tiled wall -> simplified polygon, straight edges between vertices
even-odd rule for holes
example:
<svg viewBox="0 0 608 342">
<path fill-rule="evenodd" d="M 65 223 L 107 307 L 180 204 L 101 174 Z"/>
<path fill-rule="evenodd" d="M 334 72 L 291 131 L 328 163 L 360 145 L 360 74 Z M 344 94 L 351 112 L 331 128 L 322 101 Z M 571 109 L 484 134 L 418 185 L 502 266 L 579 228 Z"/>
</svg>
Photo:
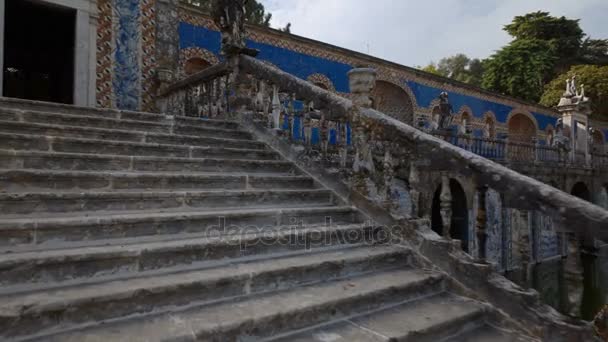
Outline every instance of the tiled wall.
<svg viewBox="0 0 608 342">
<path fill-rule="evenodd" d="M 475 133 L 479 136 L 486 117 L 492 117 L 496 122 L 496 129 L 499 134 L 507 132 L 506 124 L 510 115 L 522 112 L 535 120 L 539 130 L 539 138 L 543 140 L 546 129 L 554 126 L 559 115 L 552 110 L 475 90 L 469 87 L 461 87 L 446 80 L 416 72 L 411 69 L 375 59 L 365 59 L 354 53 L 350 53 L 322 43 L 283 34 L 270 30 L 250 27 L 248 33 L 247 46 L 260 50 L 259 57 L 296 76 L 305 79 L 322 77 L 330 82 L 331 88 L 340 93 L 348 93 L 348 81 L 346 73 L 356 65 L 370 65 L 378 70 L 379 80 L 388 81 L 398 86 L 411 98 L 416 116 L 424 117 L 429 115 L 436 103 L 438 95 L 443 91 L 449 91 L 450 99 L 456 113 L 468 112 L 473 116 L 472 125 Z M 206 55 L 212 54 L 217 56 L 219 49 L 219 34 L 210 18 L 183 7 L 179 12 L 180 18 L 179 31 L 180 49 L 200 49 Z"/>
<path fill-rule="evenodd" d="M 154 86 L 154 75 L 156 64 L 154 52 L 156 28 L 155 21 L 155 0 L 97 0 L 99 14 L 97 40 L 97 71 L 96 92 L 97 106 L 133 110 L 154 110 L 153 104 Z"/>
</svg>

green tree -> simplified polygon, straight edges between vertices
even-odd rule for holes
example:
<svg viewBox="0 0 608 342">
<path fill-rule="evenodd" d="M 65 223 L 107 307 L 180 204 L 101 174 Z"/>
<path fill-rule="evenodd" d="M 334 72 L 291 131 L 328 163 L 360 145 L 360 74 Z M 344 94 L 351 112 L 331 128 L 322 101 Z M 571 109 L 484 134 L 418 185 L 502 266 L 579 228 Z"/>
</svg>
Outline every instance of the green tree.
<svg viewBox="0 0 608 342">
<path fill-rule="evenodd" d="M 482 62 L 478 59 L 472 59 L 464 54 L 458 54 L 450 57 L 443 58 L 436 64 L 432 62 L 427 66 L 419 69 L 424 71 L 450 78 L 463 82 L 479 86 L 481 83 L 483 72 L 483 67 Z"/>
<path fill-rule="evenodd" d="M 568 19 L 563 16 L 558 18 L 552 16 L 547 12 L 538 11 L 521 16 L 516 16 L 513 20 L 511 24 L 504 26 L 504 30 L 512 36 L 515 41 L 528 40 L 539 40 L 547 42 L 550 46 L 557 59 L 554 68 L 559 72 L 566 70 L 578 59 L 583 39 L 585 35 L 579 24 L 579 20 L 572 19 Z"/>
<path fill-rule="evenodd" d="M 255 0 L 248 0 L 245 6 L 246 14 L 246 20 L 250 23 L 263 26 L 270 27 L 270 21 L 272 17 L 272 13 L 266 13 L 263 5 Z M 212 5 L 212 0 L 184 0 L 189 4 L 197 7 L 209 13 Z"/>
<path fill-rule="evenodd" d="M 484 71 L 482 86 L 487 89 L 506 94 L 530 101 L 538 101 L 543 91 L 543 86 L 551 79 L 553 72 L 553 68 L 557 59 L 551 47 L 550 43 L 539 40 L 516 40 L 503 48 L 488 59 L 484 61 L 485 73 Z"/>
<path fill-rule="evenodd" d="M 439 71 L 438 72 L 437 66 L 433 61 L 426 66 L 422 67 L 423 66 L 419 66 L 415 67 L 417 68 L 428 73 L 429 73 L 442 76 Z"/>
<path fill-rule="evenodd" d="M 577 65 L 572 67 L 569 71 L 558 76 L 547 85 L 540 101 L 541 104 L 552 107 L 556 106 L 565 90 L 566 84 L 566 80 L 576 75 L 578 84 L 585 84 L 585 95 L 590 98 L 594 117 L 603 120 L 608 120 L 608 66 L 588 65 Z"/>
<path fill-rule="evenodd" d="M 580 27 L 578 20 L 552 16 L 548 13 L 539 11 L 520 16 L 516 16 L 510 24 L 504 26 L 504 30 L 514 38 L 509 44 L 499 50 L 484 62 L 485 69 L 482 84 L 487 89 L 532 101 L 538 101 L 543 93 L 544 85 L 558 75 L 564 73 L 576 64 L 608 64 L 608 40 L 585 39 L 585 34 Z"/>
</svg>

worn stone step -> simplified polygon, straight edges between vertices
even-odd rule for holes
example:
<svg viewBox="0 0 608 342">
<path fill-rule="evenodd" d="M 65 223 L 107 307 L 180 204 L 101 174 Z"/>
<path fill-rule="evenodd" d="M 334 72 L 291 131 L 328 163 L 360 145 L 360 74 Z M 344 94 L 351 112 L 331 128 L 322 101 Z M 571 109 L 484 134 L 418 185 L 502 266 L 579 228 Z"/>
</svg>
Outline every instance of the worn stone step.
<svg viewBox="0 0 608 342">
<path fill-rule="evenodd" d="M 53 216 L 53 214 L 67 214 L 71 216 L 87 214 L 91 214 L 97 211 L 116 213 L 122 211 L 153 210 L 165 211 L 176 210 L 189 211 L 187 210 L 207 211 L 232 208 L 272 208 L 317 207 L 334 205 L 337 201 L 329 190 L 321 189 L 308 189 L 286 190 L 282 189 L 264 190 L 226 190 L 222 189 L 206 191 L 172 191 L 122 192 L 118 191 L 110 192 L 64 193 L 47 192 L 37 193 L 0 193 L 0 212 L 3 219 L 18 217 L 25 215 Z"/>
<path fill-rule="evenodd" d="M 276 176 L 250 175 L 239 173 L 197 173 L 185 174 L 163 173 L 71 171 L 33 170 L 0 170 L 0 192 L 10 192 L 17 193 L 41 190 L 68 191 L 103 191 L 172 190 L 253 189 L 308 189 L 319 188 L 312 177 L 306 176 Z"/>
<path fill-rule="evenodd" d="M 268 149 L 264 143 L 250 140 L 231 139 L 220 137 L 209 137 L 198 135 L 181 135 L 165 133 L 155 133 L 117 129 L 110 129 L 61 125 L 17 122 L 7 121 L 0 121 L 0 132 L 5 133 L 28 134 L 37 135 L 108 140 L 174 145 L 187 146 L 191 145 L 196 146 L 220 147 L 234 148 L 257 149 L 263 150 Z"/>
<path fill-rule="evenodd" d="M 218 231 L 225 232 L 239 231 L 244 227 L 251 229 L 260 229 L 268 227 L 322 224 L 348 224 L 364 222 L 364 216 L 351 207 L 325 207 L 281 209 L 277 208 L 267 209 L 248 209 L 244 208 L 203 212 L 195 211 L 169 212 L 165 213 L 145 211 L 134 213 L 88 215 L 90 216 L 5 219 L 0 221 L 0 247 L 4 247 L 0 252 L 31 246 L 63 245 L 75 242 L 99 243 L 109 239 L 137 238 L 154 235 L 161 236 L 189 233 L 217 234 Z"/>
<path fill-rule="evenodd" d="M 51 283 L 69 280 L 147 271 L 165 268 L 190 265 L 217 260 L 255 255 L 263 255 L 321 247 L 348 244 L 372 243 L 380 233 L 377 228 L 361 225 L 339 225 L 335 226 L 291 227 L 270 228 L 264 227 L 252 228 L 232 234 L 221 233 L 200 235 L 178 240 L 160 240 L 130 244 L 120 240 L 114 240 L 106 245 L 51 249 L 37 249 L 0 254 L 0 286 L 33 283 Z"/>
<path fill-rule="evenodd" d="M 485 324 L 457 336 L 454 336 L 445 340 L 445 342 L 520 342 L 541 341 L 539 340 L 535 340 L 529 337 L 523 337 L 520 333 L 506 330 L 494 327 L 488 324 Z"/>
<path fill-rule="evenodd" d="M 92 116 L 98 116 L 103 118 L 122 119 L 128 120 L 170 123 L 176 120 L 185 122 L 191 124 L 196 124 L 202 120 L 204 124 L 235 129 L 239 127 L 238 123 L 231 121 L 212 119 L 184 117 L 154 113 L 132 111 L 100 108 L 96 108 L 68 105 L 49 102 L 26 100 L 21 99 L 0 97 L 0 116 L 5 115 L 12 118 L 11 112 L 34 111 L 38 111 L 65 114 Z"/>
<path fill-rule="evenodd" d="M 234 128 L 225 128 L 224 122 L 211 120 L 200 120 L 196 121 L 190 120 L 173 119 L 168 122 L 143 121 L 126 119 L 117 119 L 98 116 L 93 116 L 34 111 L 9 111 L 0 109 L 0 120 L 7 121 L 14 121 L 30 123 L 48 124 L 74 126 L 136 131 L 143 132 L 190 134 L 196 135 L 200 134 L 211 137 L 219 137 L 239 139 L 252 139 L 252 135 L 245 131 L 229 124 L 229 126 Z"/>
<path fill-rule="evenodd" d="M 333 341 L 339 342 L 344 341 L 404 342 L 408 341 L 423 342 L 443 341 L 447 338 L 452 338 L 477 327 L 484 325 L 484 319 L 485 307 L 479 302 L 445 292 L 434 296 L 421 298 L 407 303 L 392 302 L 390 307 L 326 324 L 306 330 L 270 339 L 268 341 L 279 342 L 323 341 L 323 337 L 331 336 Z M 453 341 L 461 341 L 459 338 Z"/>
<path fill-rule="evenodd" d="M 193 172 L 240 172 L 250 174 L 299 174 L 300 172 L 291 162 L 280 160 L 256 160 L 212 158 L 186 158 L 164 157 L 124 156 L 111 155 L 52 152 L 0 150 L 0 169 L 30 169 L 53 170 L 96 171 L 127 171 L 192 173 Z"/>
<path fill-rule="evenodd" d="M 301 253 L 287 256 L 242 262 L 238 260 L 223 266 L 168 273 L 93 283 L 78 283 L 50 289 L 41 289 L 31 292 L 0 295 L 0 335 L 6 337 L 19 335 L 26 331 L 42 331 L 47 328 L 52 328 L 58 320 L 63 327 L 71 325 L 87 323 L 129 315 L 156 312 L 166 307 L 199 304 L 253 294 L 294 288 L 306 284 L 318 283 L 355 275 L 399 268 L 403 269 L 409 266 L 410 251 L 402 247 L 364 246 Z"/>
<path fill-rule="evenodd" d="M 155 341 L 237 341 L 251 340 L 336 319 L 350 316 L 358 312 L 371 310 L 395 301 L 401 301 L 443 291 L 445 287 L 442 274 L 417 270 L 396 270 L 360 276 L 282 291 L 234 302 L 196 307 L 181 311 L 101 325 L 41 338 L 46 341 L 128 341 L 132 342 Z"/>
<path fill-rule="evenodd" d="M 79 138 L 69 138 L 20 134 L 0 133 L 0 146 L 9 150 L 34 151 L 43 151 L 65 153 L 99 154 L 112 155 L 169 157 L 192 158 L 213 158 L 236 159 L 275 160 L 281 159 L 277 152 L 270 150 L 226 148 L 219 146 L 211 147 L 174 145 L 130 142 L 111 140 L 102 140 Z"/>
</svg>

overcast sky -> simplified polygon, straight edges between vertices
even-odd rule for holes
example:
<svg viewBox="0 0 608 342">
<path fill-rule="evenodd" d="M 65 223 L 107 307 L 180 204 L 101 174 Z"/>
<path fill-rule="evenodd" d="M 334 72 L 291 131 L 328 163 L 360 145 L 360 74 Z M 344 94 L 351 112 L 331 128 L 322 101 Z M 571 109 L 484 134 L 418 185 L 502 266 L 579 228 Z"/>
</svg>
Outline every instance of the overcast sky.
<svg viewBox="0 0 608 342">
<path fill-rule="evenodd" d="M 432 61 L 458 53 L 464 53 L 472 57 L 485 58 L 510 41 L 510 37 L 501 28 L 515 16 L 538 10 L 548 11 L 553 15 L 581 19 L 581 28 L 593 38 L 608 38 L 608 0 L 335 0 L 260 0 L 273 15 L 271 25 L 276 28 L 285 26 L 287 22 L 292 22 L 292 33 L 361 52 L 410 66 L 425 65 Z"/>
</svg>

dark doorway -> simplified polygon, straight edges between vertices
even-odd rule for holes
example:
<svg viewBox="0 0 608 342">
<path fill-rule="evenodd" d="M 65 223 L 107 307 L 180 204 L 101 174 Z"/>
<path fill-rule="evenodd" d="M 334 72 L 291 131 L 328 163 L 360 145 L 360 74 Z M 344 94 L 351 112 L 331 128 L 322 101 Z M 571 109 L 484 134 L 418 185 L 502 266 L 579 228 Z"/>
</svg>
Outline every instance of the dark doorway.
<svg viewBox="0 0 608 342">
<path fill-rule="evenodd" d="M 584 200 L 589 201 L 590 201 L 591 197 L 590 192 L 586 185 L 581 182 L 577 182 L 572 189 L 571 193 L 572 195 Z"/>
<path fill-rule="evenodd" d="M 57 6 L 26 0 L 7 0 L 5 11 L 4 72 L 3 96 L 19 98 L 73 104 L 74 63 L 74 47 L 76 11 Z"/>
<path fill-rule="evenodd" d="M 468 241 L 468 213 L 466 195 L 461 185 L 456 180 L 452 179 L 450 181 L 450 188 L 452 199 L 451 207 L 452 211 L 452 215 L 450 227 L 450 232 L 451 238 L 460 240 L 462 248 L 465 252 L 469 252 Z M 440 235 L 442 234 L 443 225 L 440 210 L 440 204 L 441 184 L 435 192 L 432 205 L 432 215 L 431 224 L 434 231 Z"/>
</svg>

